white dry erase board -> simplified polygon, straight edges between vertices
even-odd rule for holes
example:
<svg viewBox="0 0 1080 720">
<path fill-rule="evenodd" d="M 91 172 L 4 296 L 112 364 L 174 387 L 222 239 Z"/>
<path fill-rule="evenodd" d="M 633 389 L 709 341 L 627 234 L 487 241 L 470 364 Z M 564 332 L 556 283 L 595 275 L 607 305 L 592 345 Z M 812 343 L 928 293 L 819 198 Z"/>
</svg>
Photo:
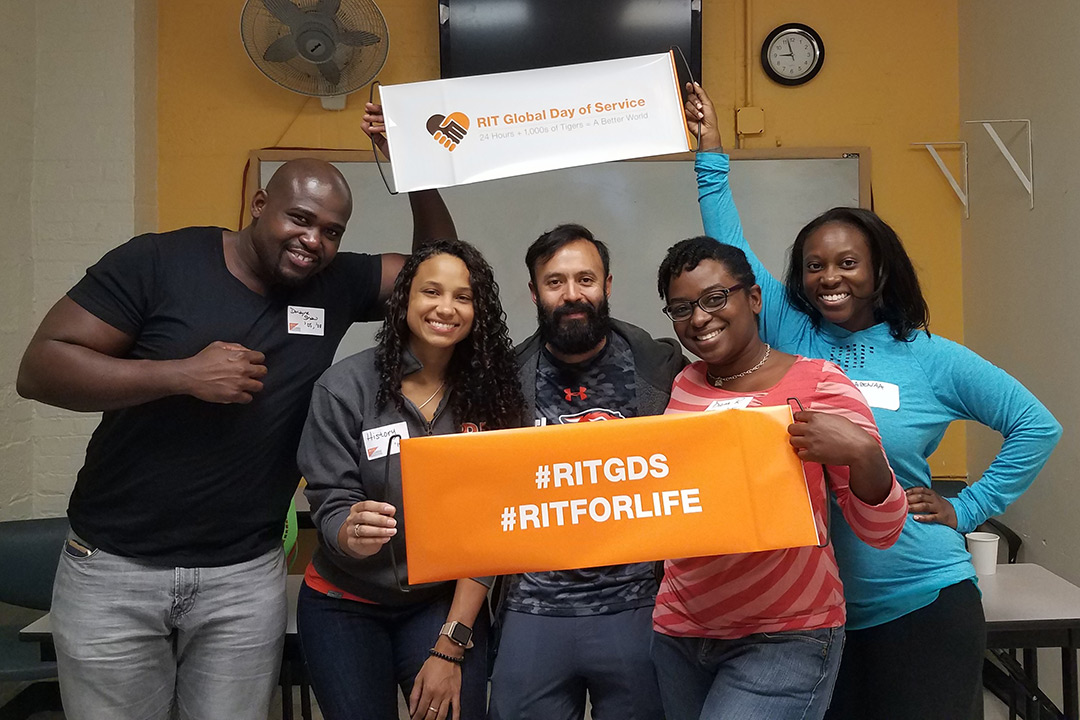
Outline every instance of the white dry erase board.
<svg viewBox="0 0 1080 720">
<path fill-rule="evenodd" d="M 656 291 L 656 270 L 667 248 L 676 241 L 702 233 L 692 155 L 688 154 L 579 167 L 448 188 L 441 191 L 452 214 L 460 237 L 478 246 L 494 268 L 513 340 L 519 342 L 536 330 L 535 309 L 529 294 L 523 255 L 535 237 L 561 223 L 572 222 L 584 225 L 610 247 L 613 282 L 611 306 L 612 315 L 640 326 L 657 336 L 674 336 Z M 870 206 L 868 148 L 785 149 L 732 151 L 731 185 L 747 237 L 773 273 L 782 273 L 788 249 L 800 227 L 821 212 L 837 205 Z M 377 252 L 409 252 L 412 224 L 407 195 L 388 195 L 369 151 L 263 150 L 252 151 L 246 191 L 262 186 L 281 163 L 294 157 L 319 157 L 333 162 L 344 174 L 354 193 L 354 212 L 342 244 L 342 250 Z M 372 345 L 377 323 L 355 326 L 344 339 L 337 357 L 342 358 Z"/>
</svg>

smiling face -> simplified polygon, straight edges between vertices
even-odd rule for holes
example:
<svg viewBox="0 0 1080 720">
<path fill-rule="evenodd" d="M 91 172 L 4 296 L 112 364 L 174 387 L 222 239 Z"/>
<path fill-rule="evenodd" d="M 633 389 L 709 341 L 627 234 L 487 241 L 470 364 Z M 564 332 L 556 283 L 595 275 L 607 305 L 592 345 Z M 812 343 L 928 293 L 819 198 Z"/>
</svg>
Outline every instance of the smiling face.
<svg viewBox="0 0 1080 720">
<path fill-rule="evenodd" d="M 330 264 L 336 254 L 352 210 L 351 196 L 347 184 L 331 166 L 311 160 L 298 160 L 286 164 L 272 177 L 266 189 L 257 191 L 252 202 L 251 249 L 253 253 L 251 269 L 263 284 L 293 286 L 301 284 Z"/>
<path fill-rule="evenodd" d="M 595 245 L 587 240 L 581 239 L 569 243 L 557 250 L 548 260 L 538 263 L 535 269 L 535 282 L 529 284 L 532 297 L 537 306 L 541 335 L 553 350 L 564 355 L 579 355 L 599 348 L 606 337 L 609 325 L 608 298 L 611 287 L 611 275 L 605 276 L 603 261 Z"/>
<path fill-rule="evenodd" d="M 733 291 L 722 309 L 709 313 L 695 305 L 690 319 L 672 323 L 676 335 L 686 349 L 706 362 L 714 375 L 732 375 L 754 365 L 761 357 L 763 344 L 758 334 L 756 316 L 761 310 L 760 287 L 754 285 L 749 288 Z M 739 282 L 720 261 L 705 258 L 694 268 L 673 276 L 668 285 L 667 303 L 693 302 L 702 296 L 734 286 Z"/>
<path fill-rule="evenodd" d="M 460 258 L 446 254 L 438 254 L 427 259 L 418 266 L 411 284 L 406 319 L 411 335 L 410 343 L 415 349 L 418 344 L 436 349 L 451 349 L 468 336 L 472 328 L 474 317 L 473 293 L 468 268 Z"/>
<path fill-rule="evenodd" d="M 807 299 L 821 314 L 824 319 L 849 331 L 856 331 L 868 328 L 875 324 L 873 301 L 875 286 L 872 255 L 868 241 L 861 231 L 847 224 L 832 222 L 819 228 L 808 237 L 803 248 L 803 291 Z"/>
</svg>

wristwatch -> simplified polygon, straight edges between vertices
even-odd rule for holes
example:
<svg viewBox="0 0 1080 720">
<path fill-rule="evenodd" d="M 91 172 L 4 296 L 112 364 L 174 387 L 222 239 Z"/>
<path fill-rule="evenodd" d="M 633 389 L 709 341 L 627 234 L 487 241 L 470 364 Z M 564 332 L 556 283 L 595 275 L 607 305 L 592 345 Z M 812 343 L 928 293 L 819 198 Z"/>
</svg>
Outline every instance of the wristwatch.
<svg viewBox="0 0 1080 720">
<path fill-rule="evenodd" d="M 469 626 L 457 621 L 444 623 L 439 633 L 440 636 L 445 635 L 454 643 L 463 648 L 468 649 L 473 647 L 472 639 L 473 631 Z"/>
</svg>

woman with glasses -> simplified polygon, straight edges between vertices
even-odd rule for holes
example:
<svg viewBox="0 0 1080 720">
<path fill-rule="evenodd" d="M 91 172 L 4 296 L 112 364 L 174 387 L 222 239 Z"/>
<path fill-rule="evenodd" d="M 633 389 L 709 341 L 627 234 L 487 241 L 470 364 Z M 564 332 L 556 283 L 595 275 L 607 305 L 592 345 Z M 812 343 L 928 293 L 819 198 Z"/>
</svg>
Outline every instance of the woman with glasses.
<svg viewBox="0 0 1080 720">
<path fill-rule="evenodd" d="M 520 425 L 524 405 L 503 312 L 491 268 L 474 247 L 458 240 L 439 240 L 412 253 L 397 278 L 376 346 L 333 365 L 316 383 L 298 454 L 320 541 L 300 592 L 296 622 L 319 707 L 326 719 L 397 719 L 397 687 L 408 699 L 412 720 L 481 720 L 486 709 L 488 612 L 483 608 L 488 586 L 472 579 L 409 586 L 397 436 L 405 438 Z M 466 532 L 467 515 L 448 507 L 444 532 Z"/>
<path fill-rule="evenodd" d="M 822 546 L 667 561 L 654 612 L 653 654 L 667 720 L 713 720 L 741 718 L 820 720 L 827 708 L 843 645 L 845 614 L 843 592 L 829 539 L 829 489 L 850 527 L 867 546 L 886 548 L 897 539 L 908 507 L 885 458 L 871 412 L 859 392 L 834 364 L 773 350 L 757 333 L 762 294 L 743 252 L 706 236 L 682 241 L 670 248 L 658 272 L 658 288 L 680 343 L 701 360 L 686 367 L 675 380 L 666 413 L 787 405 L 792 397 L 802 405 L 788 429 L 791 449 L 802 461 Z"/>
<path fill-rule="evenodd" d="M 761 333 L 776 348 L 834 361 L 857 383 L 873 409 L 888 459 L 907 495 L 914 522 L 908 522 L 896 544 L 887 550 L 871 549 L 856 540 L 854 529 L 839 521 L 833 534 L 848 606 L 847 640 L 830 718 L 858 720 L 956 720 L 982 708 L 981 673 L 985 643 L 984 612 L 963 535 L 1002 511 L 1030 485 L 1059 439 L 1061 428 L 1044 406 L 1016 380 L 962 346 L 929 333 L 927 307 L 913 265 L 895 232 L 874 213 L 857 208 L 834 208 L 801 229 L 792 248 L 784 284 L 771 277 L 745 241 L 727 181 L 728 159 L 722 152 L 714 107 L 700 86 L 688 86 L 687 126 L 700 136 L 697 169 L 701 210 L 706 231 L 746 252 L 762 287 Z M 1001 433 L 1005 439 L 999 454 L 982 476 L 955 498 L 945 499 L 932 490 L 928 457 L 936 449 L 948 425 L 955 420 L 975 420 Z"/>
</svg>

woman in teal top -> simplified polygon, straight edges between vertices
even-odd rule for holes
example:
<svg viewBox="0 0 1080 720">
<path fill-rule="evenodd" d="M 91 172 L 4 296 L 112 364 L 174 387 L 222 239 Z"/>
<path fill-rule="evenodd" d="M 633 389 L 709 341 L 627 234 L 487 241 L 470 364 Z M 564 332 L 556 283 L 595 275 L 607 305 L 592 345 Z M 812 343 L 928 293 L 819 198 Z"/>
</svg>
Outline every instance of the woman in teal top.
<svg viewBox="0 0 1080 720">
<path fill-rule="evenodd" d="M 728 183 L 729 158 L 722 153 L 714 108 L 700 86 L 688 86 L 687 120 L 691 132 L 701 134 L 696 166 L 705 233 L 746 252 L 762 290 L 761 335 L 778 350 L 828 359 L 840 366 L 863 392 L 874 414 L 890 464 L 907 493 L 911 516 L 895 546 L 881 551 L 859 543 L 838 512 L 833 514 L 833 540 L 847 599 L 847 640 L 829 720 L 966 718 L 981 699 L 981 670 L 986 635 L 981 602 L 963 535 L 1000 513 L 1030 485 L 1060 437 L 1061 427 L 1044 406 L 1016 380 L 967 348 L 928 332 L 929 315 L 914 268 L 895 232 L 874 213 L 856 208 L 834 208 L 803 227 L 794 242 L 784 284 L 772 277 L 746 243 Z M 1003 434 L 1001 452 L 984 474 L 955 498 L 945 499 L 930 489 L 931 473 L 927 460 L 953 420 L 975 420 Z"/>
</svg>

